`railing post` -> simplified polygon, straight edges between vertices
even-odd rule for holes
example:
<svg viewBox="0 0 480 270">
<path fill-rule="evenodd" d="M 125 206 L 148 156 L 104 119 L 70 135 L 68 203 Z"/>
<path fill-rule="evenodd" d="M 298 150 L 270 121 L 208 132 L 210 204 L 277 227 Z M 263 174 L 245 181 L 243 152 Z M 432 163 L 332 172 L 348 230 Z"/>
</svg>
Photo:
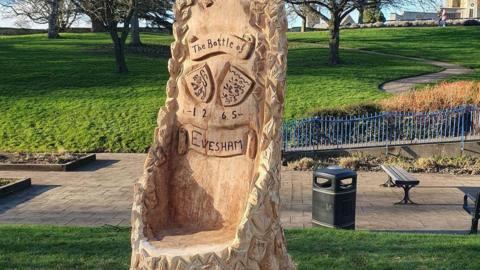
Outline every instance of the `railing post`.
<svg viewBox="0 0 480 270">
<path fill-rule="evenodd" d="M 461 132 L 461 152 L 463 155 L 465 144 L 465 119 L 467 112 L 467 108 L 465 107 L 464 106 L 462 115 Z"/>
<path fill-rule="evenodd" d="M 390 123 L 390 119 L 388 113 L 385 113 L 384 116 L 383 116 L 386 121 L 386 127 L 387 125 L 386 131 L 386 135 L 385 133 L 386 138 L 385 143 L 385 156 L 388 156 L 388 150 L 390 138 L 389 135 Z"/>
</svg>

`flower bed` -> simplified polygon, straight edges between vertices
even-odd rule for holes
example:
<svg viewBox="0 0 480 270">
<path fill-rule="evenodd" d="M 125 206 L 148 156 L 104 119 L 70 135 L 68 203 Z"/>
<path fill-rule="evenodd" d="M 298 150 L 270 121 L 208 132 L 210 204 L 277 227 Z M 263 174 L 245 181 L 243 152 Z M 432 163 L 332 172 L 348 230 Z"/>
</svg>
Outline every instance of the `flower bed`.
<svg viewBox="0 0 480 270">
<path fill-rule="evenodd" d="M 402 157 L 391 156 L 379 157 L 363 154 L 352 154 L 354 155 L 335 158 L 331 158 L 324 160 L 314 160 L 310 158 L 305 158 L 288 163 L 287 168 L 291 170 L 312 170 L 318 167 L 324 167 L 333 165 L 337 165 L 354 170 L 361 171 L 381 171 L 380 165 L 387 164 L 400 166 L 410 172 L 417 173 L 440 173 L 460 175 L 480 175 L 480 158 L 468 156 L 448 157 L 437 156 L 426 158 L 411 159 Z"/>
<path fill-rule="evenodd" d="M 29 170 L 52 171 L 67 171 L 96 160 L 96 155 L 92 154 L 50 153 L 46 154 L 30 153 L 0 153 L 0 170 Z"/>
<path fill-rule="evenodd" d="M 31 179 L 29 178 L 17 179 L 4 178 L 0 178 L 0 198 L 6 197 L 7 196 L 13 193 L 18 192 L 30 187 L 31 185 Z"/>
</svg>

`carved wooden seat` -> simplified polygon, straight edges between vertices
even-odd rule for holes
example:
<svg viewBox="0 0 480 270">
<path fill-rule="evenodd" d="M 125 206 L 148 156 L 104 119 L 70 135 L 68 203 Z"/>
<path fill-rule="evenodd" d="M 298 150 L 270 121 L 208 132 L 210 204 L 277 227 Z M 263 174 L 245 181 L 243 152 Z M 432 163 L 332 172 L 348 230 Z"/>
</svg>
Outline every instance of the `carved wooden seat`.
<svg viewBox="0 0 480 270">
<path fill-rule="evenodd" d="M 153 145 L 148 154 L 143 175 L 135 186 L 135 194 L 132 212 L 132 254 L 131 269 L 295 269 L 287 253 L 279 215 L 279 201 L 281 146 L 281 122 L 283 109 L 287 47 L 286 42 L 286 19 L 283 1 L 249 0 L 177 0 L 174 8 L 176 21 L 173 29 L 175 41 L 172 45 L 172 57 L 169 62 L 170 79 L 167 84 L 167 100 L 164 108 L 160 110 Z"/>
</svg>

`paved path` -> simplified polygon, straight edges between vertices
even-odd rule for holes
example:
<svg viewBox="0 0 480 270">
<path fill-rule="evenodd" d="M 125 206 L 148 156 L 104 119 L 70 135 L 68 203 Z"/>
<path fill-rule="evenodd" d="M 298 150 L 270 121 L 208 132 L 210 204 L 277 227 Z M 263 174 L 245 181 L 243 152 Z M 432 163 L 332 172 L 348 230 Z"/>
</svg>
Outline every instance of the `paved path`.
<svg viewBox="0 0 480 270">
<path fill-rule="evenodd" d="M 397 94 L 414 89 L 417 85 L 435 83 L 449 78 L 453 76 L 465 75 L 473 73 L 474 70 L 463 66 L 451 63 L 426 59 L 423 58 L 411 57 L 394 54 L 378 52 L 347 47 L 342 47 L 342 49 L 368 54 L 385 56 L 415 61 L 439 67 L 443 70 L 438 72 L 415 76 L 404 78 L 383 83 L 379 87 L 380 89 L 389 93 Z M 316 44 L 320 46 L 328 48 L 325 44 Z"/>
<path fill-rule="evenodd" d="M 0 200 L 0 223 L 27 224 L 44 224 L 90 226 L 112 225 L 129 226 L 133 184 L 142 172 L 145 154 L 97 154 L 98 162 L 74 172 L 38 172 L 0 171 L 0 177 L 32 177 L 33 186 L 29 190 Z M 400 200 L 402 196 L 401 190 L 396 188 L 382 188 L 378 185 L 383 183 L 386 176 L 382 173 L 359 173 L 359 182 L 357 204 L 357 228 L 375 230 L 419 230 L 442 231 L 464 231 L 469 228 L 470 218 L 462 209 L 463 193 L 458 189 L 465 186 L 480 187 L 480 176 L 458 176 L 425 174 L 417 175 L 422 182 L 420 187 L 413 190 L 412 197 L 419 205 L 409 206 L 394 206 L 393 203 Z M 282 220 L 286 227 L 309 227 L 311 223 L 311 172 L 283 171 L 281 195 L 282 201 Z"/>
<path fill-rule="evenodd" d="M 474 70 L 463 66 L 450 63 L 446 62 L 431 60 L 421 58 L 409 57 L 392 54 L 383 53 L 364 50 L 350 49 L 360 52 L 369 54 L 386 56 L 404 59 L 411 60 L 419 62 L 430 65 L 436 66 L 442 68 L 442 71 L 433 73 L 410 77 L 400 79 L 384 83 L 379 88 L 389 93 L 396 94 L 414 89 L 417 85 L 422 84 L 427 84 L 434 83 L 445 80 L 453 76 L 465 75 L 474 72 Z"/>
<path fill-rule="evenodd" d="M 356 214 L 357 222 L 357 229 L 378 230 L 423 231 L 463 232 L 470 228 L 471 218 L 462 208 L 464 194 L 459 188 L 474 187 L 480 189 L 480 176 L 458 176 L 431 174 L 420 174 L 415 176 L 421 181 L 420 186 L 411 190 L 411 199 L 419 205 L 393 205 L 403 198 L 403 191 L 399 188 L 385 188 L 379 186 L 385 181 L 387 176 L 381 172 L 360 172 L 358 177 L 357 208 Z M 311 172 L 282 171 L 282 221 L 289 227 L 303 228 L 311 226 Z"/>
</svg>

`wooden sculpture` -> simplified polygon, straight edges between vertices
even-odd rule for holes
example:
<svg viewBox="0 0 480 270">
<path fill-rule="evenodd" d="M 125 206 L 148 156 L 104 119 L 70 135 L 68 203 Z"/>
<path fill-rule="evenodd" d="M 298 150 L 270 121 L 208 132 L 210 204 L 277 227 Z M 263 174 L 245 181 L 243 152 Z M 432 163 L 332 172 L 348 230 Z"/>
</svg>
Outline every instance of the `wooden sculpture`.
<svg viewBox="0 0 480 270">
<path fill-rule="evenodd" d="M 148 154 L 143 175 L 135 186 L 135 194 L 132 212 L 132 252 L 131 269 L 266 269 L 296 269 L 286 251 L 284 234 L 279 217 L 280 160 L 281 156 L 281 130 L 286 72 L 287 44 L 285 33 L 287 26 L 283 0 L 177 0 L 174 8 L 176 20 L 173 29 L 175 41 L 172 45 L 172 57 L 169 62 L 170 79 L 168 83 L 166 105 L 160 110 L 153 145 Z"/>
</svg>

